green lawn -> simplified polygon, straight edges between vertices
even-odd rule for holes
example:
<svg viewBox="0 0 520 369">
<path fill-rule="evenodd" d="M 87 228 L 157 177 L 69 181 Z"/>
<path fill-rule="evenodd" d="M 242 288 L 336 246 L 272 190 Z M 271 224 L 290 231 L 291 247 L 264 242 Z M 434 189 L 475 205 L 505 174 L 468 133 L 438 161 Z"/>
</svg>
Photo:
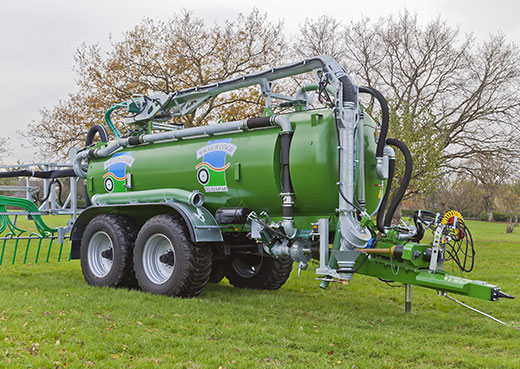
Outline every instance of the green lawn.
<svg viewBox="0 0 520 369">
<path fill-rule="evenodd" d="M 390 287 L 370 277 L 356 276 L 350 285 L 332 284 L 328 290 L 321 290 L 311 268 L 299 277 L 295 271 L 287 283 L 279 291 L 255 291 L 235 289 L 225 282 L 209 286 L 200 297 L 192 299 L 170 298 L 134 291 L 90 287 L 84 282 L 78 261 L 30 265 L 4 263 L 0 268 L 0 368 L 146 368 L 150 367 L 181 368 L 430 368 L 450 367 L 457 368 L 520 368 L 520 330 L 503 326 L 470 311 L 427 289 L 413 288 L 413 313 L 404 314 L 404 289 Z M 496 283 L 506 292 L 520 297 L 520 228 L 512 234 L 505 234 L 505 224 L 468 221 L 475 240 L 477 256 L 475 270 L 466 277 Z M 462 297 L 457 298 L 517 327 L 520 323 L 519 299 L 489 302 Z"/>
</svg>

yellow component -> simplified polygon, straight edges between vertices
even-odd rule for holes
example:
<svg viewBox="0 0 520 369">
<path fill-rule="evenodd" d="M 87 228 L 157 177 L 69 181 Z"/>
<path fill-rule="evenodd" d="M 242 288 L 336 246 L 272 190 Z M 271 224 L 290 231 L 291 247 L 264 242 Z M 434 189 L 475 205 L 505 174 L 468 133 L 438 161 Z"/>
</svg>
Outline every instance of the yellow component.
<svg viewBox="0 0 520 369">
<path fill-rule="evenodd" d="M 393 246 L 389 248 L 382 248 L 366 249 L 362 250 L 363 253 L 372 254 L 389 255 L 393 257 L 394 257 L 394 251 L 396 247 L 397 246 Z"/>
<path fill-rule="evenodd" d="M 449 220 L 453 218 L 453 217 L 457 217 L 459 219 L 463 221 L 464 220 L 462 216 L 459 212 L 455 211 L 451 210 L 453 211 L 447 211 L 449 212 L 445 213 L 441 221 L 441 224 L 446 225 L 448 224 Z"/>
</svg>

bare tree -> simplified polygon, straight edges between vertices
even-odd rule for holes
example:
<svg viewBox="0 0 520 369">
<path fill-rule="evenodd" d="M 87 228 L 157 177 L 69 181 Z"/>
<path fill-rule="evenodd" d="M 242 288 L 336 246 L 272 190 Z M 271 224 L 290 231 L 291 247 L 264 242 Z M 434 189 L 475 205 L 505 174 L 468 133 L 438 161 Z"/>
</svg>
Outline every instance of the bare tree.
<svg viewBox="0 0 520 369">
<path fill-rule="evenodd" d="M 343 25 L 339 21 L 332 17 L 324 15 L 313 21 L 307 18 L 304 23 L 299 28 L 299 33 L 297 41 L 294 46 L 295 53 L 303 57 L 319 55 L 328 55 L 338 60 L 345 59 L 347 50 L 345 46 L 345 39 L 343 36 Z"/>
<path fill-rule="evenodd" d="M 503 35 L 492 36 L 485 42 L 477 44 L 471 35 L 462 36 L 459 30 L 450 27 L 440 17 L 424 26 L 419 24 L 416 15 L 405 10 L 396 18 L 390 17 L 373 22 L 366 18 L 343 27 L 344 40 L 332 46 L 320 40 L 320 30 L 326 29 L 335 30 L 340 26 L 326 18 L 319 18 L 314 21 L 307 20 L 301 30 L 297 45 L 305 43 L 305 47 L 294 47 L 300 53 L 310 50 L 340 55 L 342 63 L 360 83 L 375 87 L 388 97 L 393 119 L 391 126 L 390 137 L 402 138 L 410 145 L 413 156 L 420 159 L 415 167 L 414 181 L 408 194 L 432 191 L 431 180 L 447 172 L 469 168 L 475 160 L 511 161 L 518 157 L 520 147 L 518 143 L 519 134 L 516 120 L 520 111 L 520 78 L 519 51 L 516 45 L 507 42 Z M 368 111 L 373 105 L 368 103 Z"/>
<path fill-rule="evenodd" d="M 8 143 L 8 138 L 2 137 L 0 137 L 0 162 L 3 162 L 3 160 L 7 155 L 9 150 Z"/>
<path fill-rule="evenodd" d="M 30 126 L 28 135 L 32 142 L 42 148 L 43 154 L 66 156 L 69 148 L 81 145 L 88 129 L 97 122 L 103 124 L 104 111 L 113 104 L 127 100 L 134 94 L 169 93 L 189 87 L 204 85 L 279 64 L 286 50 L 281 23 L 272 24 L 265 15 L 254 9 L 249 15 L 240 15 L 233 21 L 226 22 L 222 25 L 207 26 L 202 19 L 195 18 L 189 11 L 174 15 L 170 20 L 160 23 L 147 18 L 132 30 L 125 33 L 122 41 L 113 43 L 110 51 L 102 51 L 98 45 L 82 45 L 77 51 L 75 59 L 75 70 L 77 74 L 79 91 L 53 107 L 42 109 L 40 121 Z M 261 113 L 260 94 L 257 90 L 250 89 L 238 94 L 230 94 L 212 99 L 197 110 L 196 114 L 184 118 L 182 122 L 188 126 L 197 125 L 210 120 L 231 120 Z"/>
</svg>

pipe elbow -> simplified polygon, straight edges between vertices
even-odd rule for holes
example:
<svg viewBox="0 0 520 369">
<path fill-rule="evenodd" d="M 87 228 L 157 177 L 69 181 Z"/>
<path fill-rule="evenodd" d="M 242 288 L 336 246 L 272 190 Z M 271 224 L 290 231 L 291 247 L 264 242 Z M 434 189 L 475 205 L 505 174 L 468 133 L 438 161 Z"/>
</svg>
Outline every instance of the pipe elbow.
<svg viewBox="0 0 520 369">
<path fill-rule="evenodd" d="M 283 221 L 283 225 L 284 231 L 287 236 L 289 239 L 293 239 L 296 235 L 297 232 L 294 226 L 294 220 L 290 219 L 292 220 L 285 220 Z"/>
<path fill-rule="evenodd" d="M 271 122 L 273 125 L 277 125 L 281 128 L 282 132 L 282 134 L 286 134 L 294 132 L 291 124 L 287 117 L 280 115 L 275 115 L 271 117 Z"/>
<path fill-rule="evenodd" d="M 389 156 L 387 157 L 391 160 L 395 160 L 395 153 L 394 149 L 387 145 L 385 145 L 384 150 L 384 156 Z"/>
<path fill-rule="evenodd" d="M 87 177 L 87 173 L 83 168 L 81 162 L 88 157 L 88 151 L 83 151 L 81 152 L 76 154 L 73 161 L 73 169 L 75 173 L 78 178 L 84 179 Z"/>
</svg>

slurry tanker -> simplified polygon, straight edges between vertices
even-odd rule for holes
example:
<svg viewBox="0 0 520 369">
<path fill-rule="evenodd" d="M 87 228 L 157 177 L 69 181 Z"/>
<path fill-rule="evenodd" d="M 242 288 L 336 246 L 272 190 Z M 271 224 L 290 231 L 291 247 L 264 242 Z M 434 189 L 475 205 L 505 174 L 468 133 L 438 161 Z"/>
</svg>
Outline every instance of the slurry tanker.
<svg viewBox="0 0 520 369">
<path fill-rule="evenodd" d="M 70 231 L 71 259 L 79 259 L 87 283 L 97 286 L 125 287 L 138 285 L 143 291 L 172 296 L 192 297 L 201 293 L 208 282 L 218 282 L 225 277 L 235 288 L 279 289 L 288 278 L 295 263 L 300 271 L 307 269 L 311 259 L 320 260 L 316 272 L 324 289 L 332 281 L 350 281 L 355 274 L 371 275 L 385 282 L 399 282 L 406 285 L 406 306 L 410 309 L 412 285 L 494 301 L 509 296 L 494 285 L 453 276 L 443 270 L 445 262 L 450 261 L 463 271 L 472 271 L 474 258 L 473 240 L 462 216 L 456 212 L 441 214 L 418 210 L 409 223 L 392 224 L 392 219 L 406 191 L 412 173 L 412 158 L 406 144 L 388 136 L 389 110 L 385 98 L 375 88 L 356 86 L 341 66 L 331 57 L 319 56 L 299 62 L 200 87 L 149 96 L 137 95 L 110 108 L 104 116 L 115 139 L 108 141 L 105 129 L 97 124 L 89 131 L 86 147 L 73 153 L 72 168 L 39 172 L 52 180 L 66 175 L 84 179 L 91 205 L 77 213 L 63 233 Z M 264 114 L 247 119 L 185 128 L 177 119 L 196 114 L 196 109 L 219 95 L 233 92 L 237 97 L 243 89 L 257 85 L 265 99 Z M 293 96 L 274 92 L 275 82 L 292 81 L 302 75 L 315 81 L 297 89 Z M 381 121 L 376 121 L 365 112 L 358 99 L 362 93 L 380 105 Z M 129 135 L 121 136 L 110 115 L 117 109 L 125 109 Z M 395 149 L 403 154 L 405 171 L 398 188 L 394 192 Z M 421 243 L 426 229 L 433 230 L 433 242 Z M 314 108 L 316 99 L 321 102 L 321 108 Z"/>
</svg>

